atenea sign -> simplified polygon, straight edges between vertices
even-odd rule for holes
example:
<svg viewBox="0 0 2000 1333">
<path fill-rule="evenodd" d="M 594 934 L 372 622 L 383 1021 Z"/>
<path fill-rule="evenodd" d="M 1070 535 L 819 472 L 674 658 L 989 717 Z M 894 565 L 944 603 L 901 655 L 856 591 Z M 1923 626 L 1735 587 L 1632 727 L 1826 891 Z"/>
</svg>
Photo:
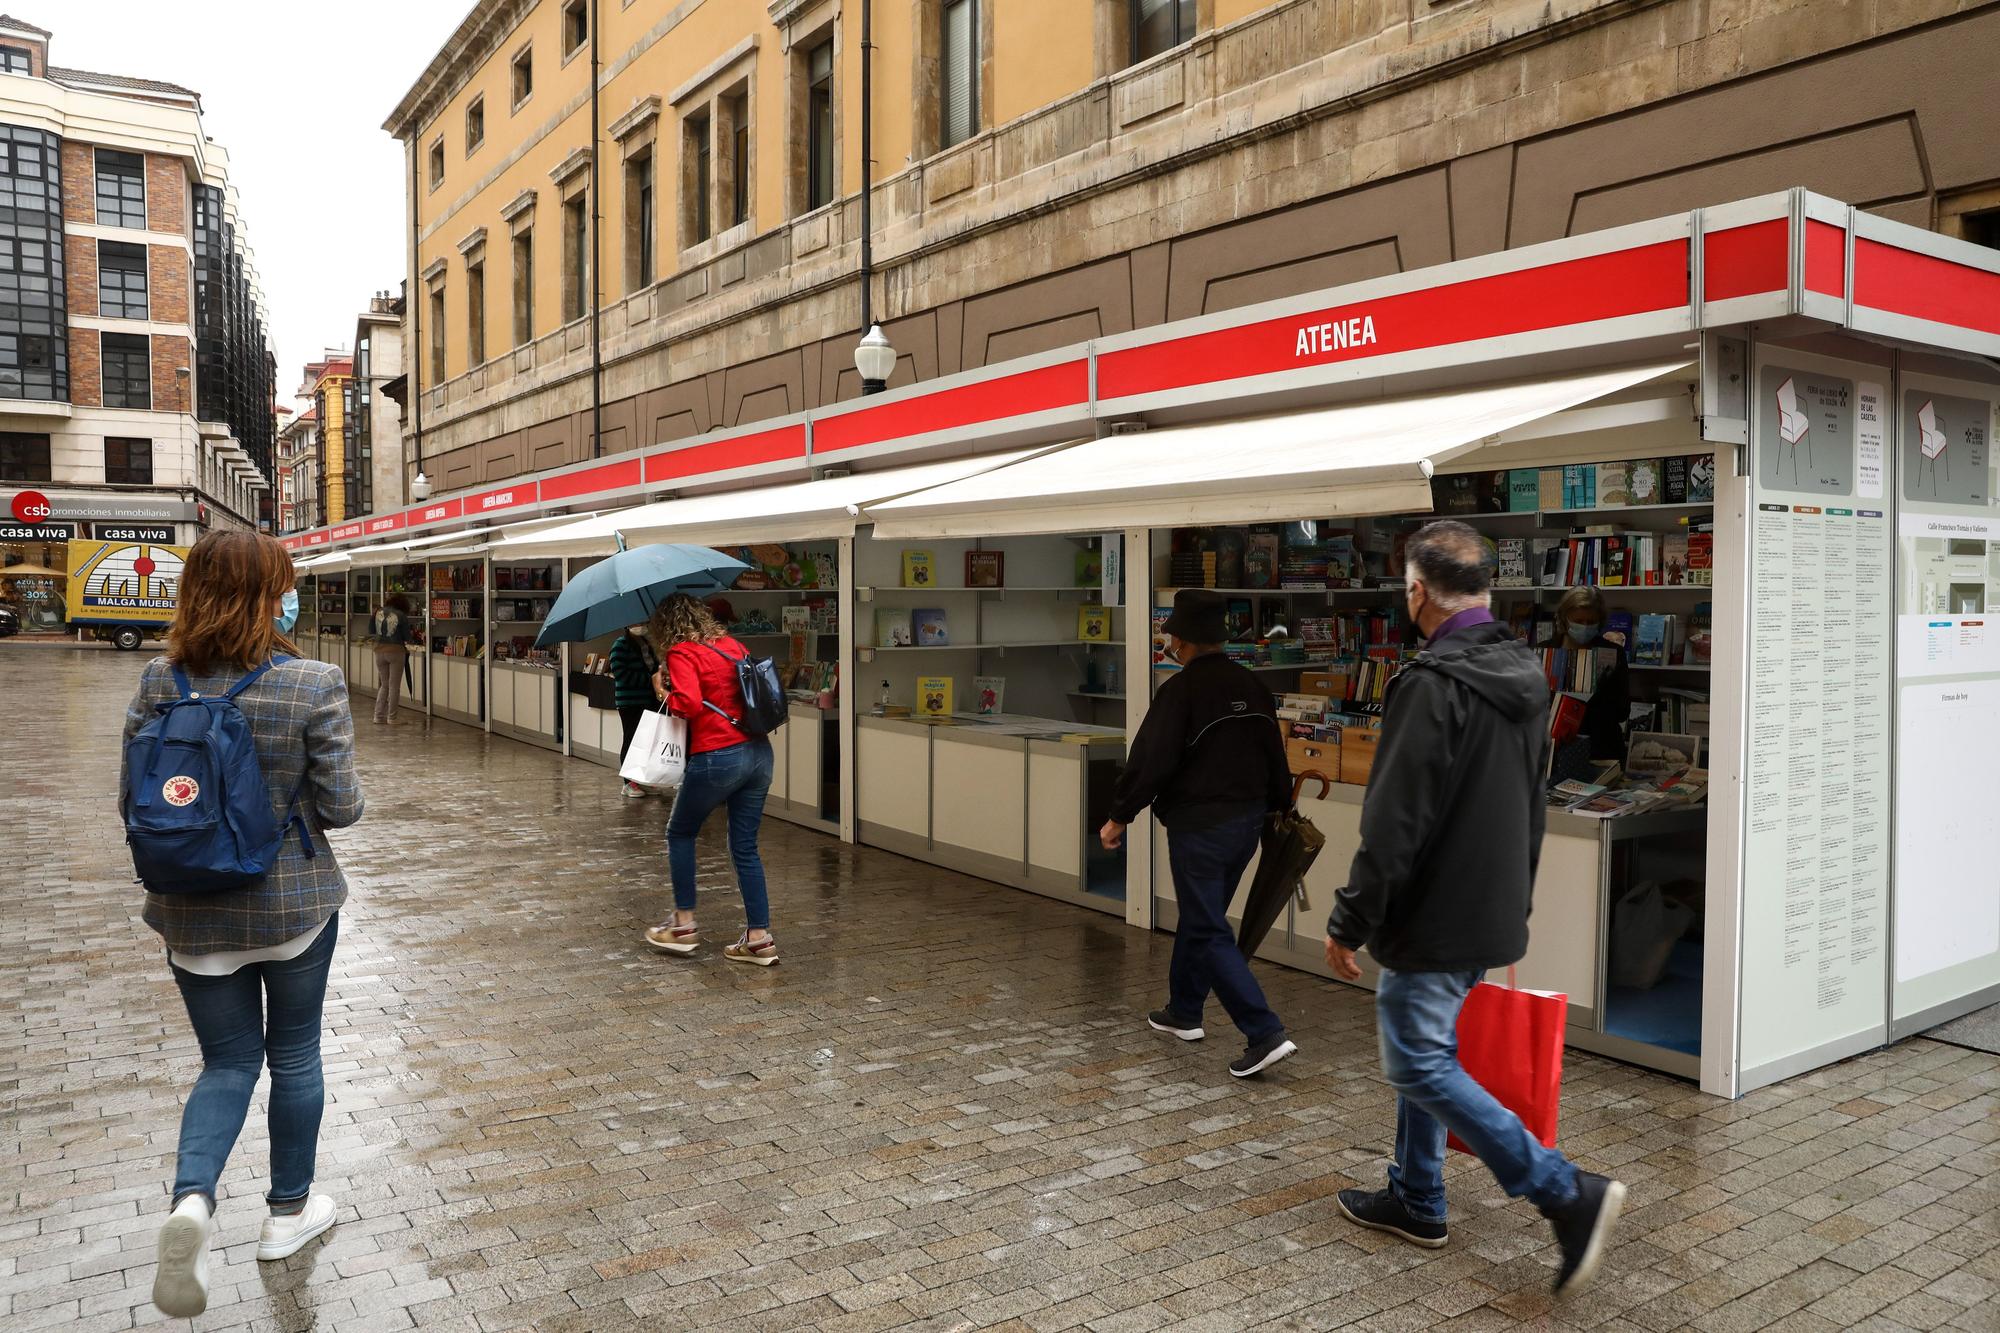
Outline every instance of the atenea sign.
<svg viewBox="0 0 2000 1333">
<path fill-rule="evenodd" d="M 1352 350 L 1378 343 L 1377 332 L 1372 316 L 1360 315 L 1337 321 L 1304 325 L 1297 330 L 1295 356 L 1302 358 L 1340 351 Z"/>
</svg>

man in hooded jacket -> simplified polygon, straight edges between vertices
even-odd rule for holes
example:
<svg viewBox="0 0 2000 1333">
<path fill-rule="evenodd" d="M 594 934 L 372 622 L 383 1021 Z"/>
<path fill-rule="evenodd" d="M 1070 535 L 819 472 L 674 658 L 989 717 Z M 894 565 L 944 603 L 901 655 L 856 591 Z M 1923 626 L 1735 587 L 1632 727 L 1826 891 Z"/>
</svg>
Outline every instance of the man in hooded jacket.
<svg viewBox="0 0 2000 1333">
<path fill-rule="evenodd" d="M 1557 1295 L 1570 1295 L 1594 1276 L 1624 1200 L 1623 1184 L 1579 1169 L 1529 1133 L 1519 1120 L 1466 1074 L 1457 1059 L 1456 1021 L 1467 996 L 1488 969 L 1515 964 L 1526 952 L 1531 895 L 1545 823 L 1541 778 L 1546 759 L 1549 690 L 1535 656 L 1488 610 L 1490 580 L 1479 535 L 1463 523 L 1447 520 L 1428 524 L 1406 543 L 1406 606 L 1427 647 L 1395 677 L 1386 696 L 1383 728 L 1362 812 L 1361 842 L 1328 923 L 1328 966 L 1348 981 L 1362 976 L 1354 953 L 1365 946 L 1381 966 L 1376 1005 L 1384 1075 L 1399 1095 L 1395 1160 L 1383 1191 L 1341 1190 L 1337 1202 L 1348 1219 L 1426 1247 L 1442 1247 L 1448 1239 L 1442 1170 L 1447 1130 L 1473 1149 L 1510 1196 L 1529 1198 L 1552 1224 L 1561 1250 Z"/>
</svg>

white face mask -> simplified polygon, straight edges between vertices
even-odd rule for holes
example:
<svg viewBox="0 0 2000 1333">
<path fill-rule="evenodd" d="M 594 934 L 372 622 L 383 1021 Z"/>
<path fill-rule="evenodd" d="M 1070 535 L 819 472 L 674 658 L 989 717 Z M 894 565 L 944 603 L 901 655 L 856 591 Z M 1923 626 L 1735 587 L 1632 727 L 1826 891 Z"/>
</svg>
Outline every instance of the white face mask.
<svg viewBox="0 0 2000 1333">
<path fill-rule="evenodd" d="M 627 632 L 636 637 L 644 637 L 646 630 L 646 626 L 628 626 Z"/>
</svg>

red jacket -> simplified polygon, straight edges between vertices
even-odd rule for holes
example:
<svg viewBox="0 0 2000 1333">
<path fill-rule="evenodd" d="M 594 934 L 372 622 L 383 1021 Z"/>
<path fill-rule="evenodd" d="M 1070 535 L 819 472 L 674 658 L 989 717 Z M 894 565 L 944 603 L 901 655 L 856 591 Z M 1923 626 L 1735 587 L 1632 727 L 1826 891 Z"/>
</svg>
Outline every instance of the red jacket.
<svg viewBox="0 0 2000 1333">
<path fill-rule="evenodd" d="M 748 654 L 743 645 L 727 635 L 710 646 L 684 642 L 670 648 L 665 664 L 669 686 L 668 711 L 689 721 L 689 755 L 700 754 L 748 742 L 751 738 L 714 710 L 719 708 L 731 718 L 742 718 L 744 706 L 737 678 L 736 660 Z"/>
</svg>

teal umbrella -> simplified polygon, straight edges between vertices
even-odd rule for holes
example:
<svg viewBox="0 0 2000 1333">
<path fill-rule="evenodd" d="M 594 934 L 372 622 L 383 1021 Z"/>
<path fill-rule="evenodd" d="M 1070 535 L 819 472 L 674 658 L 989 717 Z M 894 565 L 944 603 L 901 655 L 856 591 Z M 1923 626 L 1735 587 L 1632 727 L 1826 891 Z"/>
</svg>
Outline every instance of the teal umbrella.
<svg viewBox="0 0 2000 1333">
<path fill-rule="evenodd" d="M 710 548 L 685 544 L 658 544 L 627 550 L 619 537 L 620 551 L 575 575 L 561 591 L 536 641 L 536 647 L 595 639 L 647 621 L 657 606 L 676 593 L 710 592 L 729 588 L 748 565 Z"/>
</svg>

